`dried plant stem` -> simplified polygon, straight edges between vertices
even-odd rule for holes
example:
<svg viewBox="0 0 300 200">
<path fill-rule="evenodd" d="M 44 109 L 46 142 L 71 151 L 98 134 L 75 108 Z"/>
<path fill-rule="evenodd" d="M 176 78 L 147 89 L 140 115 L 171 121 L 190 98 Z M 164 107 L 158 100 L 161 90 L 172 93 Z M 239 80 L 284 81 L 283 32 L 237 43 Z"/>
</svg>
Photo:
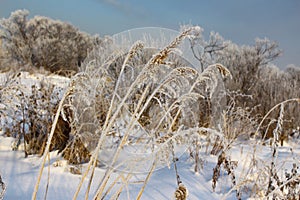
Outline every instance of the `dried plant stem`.
<svg viewBox="0 0 300 200">
<path fill-rule="evenodd" d="M 268 112 L 263 118 L 257 128 L 255 134 L 255 136 L 257 136 L 260 128 L 265 120 L 270 114 L 272 112 L 278 107 L 284 104 L 295 101 L 299 103 L 300 103 L 300 98 L 291 98 L 293 99 L 289 99 L 279 103 L 272 107 Z M 265 133 L 262 139 L 263 139 L 267 136 L 266 135 Z"/>
<path fill-rule="evenodd" d="M 123 183 L 120 187 L 115 193 L 116 194 L 112 195 L 110 199 L 113 200 L 118 199 L 118 198 L 123 190 L 124 187 L 128 185 L 128 182 L 132 176 L 131 172 L 130 174 L 129 172 L 125 178 L 123 174 L 119 175 L 119 176 L 121 179 Z M 127 198 L 129 200 L 130 200 L 130 197 L 128 193 Z M 105 199 L 103 198 L 105 197 L 101 198 L 101 200 Z"/>
<path fill-rule="evenodd" d="M 201 146 L 197 143 L 199 143 L 198 138 L 196 138 L 195 143 L 196 148 L 195 151 L 195 156 L 194 154 L 195 158 L 194 157 L 195 161 L 195 165 L 194 172 L 197 173 L 198 173 L 200 162 L 199 153 L 200 147 L 198 146 Z"/>
<path fill-rule="evenodd" d="M 47 157 L 48 159 L 48 175 L 47 180 L 46 189 L 44 197 L 45 200 L 47 199 L 48 190 L 49 186 L 50 172 L 50 155 L 49 153 Z"/>
<path fill-rule="evenodd" d="M 268 187 L 266 192 L 266 196 L 268 196 L 270 192 L 274 191 L 273 186 L 273 178 L 276 182 L 277 186 L 281 185 L 280 181 L 275 168 L 275 164 L 277 159 L 278 154 L 277 149 L 279 145 L 279 135 L 282 134 L 282 127 L 284 111 L 284 104 L 280 104 L 280 112 L 276 128 L 275 129 L 273 132 L 273 136 L 272 151 L 272 156 L 271 163 L 269 169 L 270 174 L 269 176 Z"/>
<path fill-rule="evenodd" d="M 74 192 L 73 200 L 77 199 L 79 193 L 82 186 L 83 182 L 87 176 L 89 171 L 90 171 L 90 169 L 92 165 L 90 164 L 92 161 L 93 163 L 92 158 L 90 162 L 88 165 L 87 169 L 86 169 L 84 174 L 83 175 L 79 184 L 77 187 L 77 189 L 75 193 Z"/>
<path fill-rule="evenodd" d="M 121 174 L 122 175 L 121 173 L 110 185 L 104 194 L 101 199 L 102 200 L 108 195 L 106 194 L 110 194 L 109 193 L 116 184 L 121 178 Z"/>
<path fill-rule="evenodd" d="M 147 175 L 146 180 L 145 178 L 144 183 L 138 194 L 136 199 L 139 200 L 140 200 L 141 197 L 150 178 L 153 173 L 156 166 L 156 159 L 155 159 L 150 170 Z"/>
<path fill-rule="evenodd" d="M 96 166 L 97 160 L 97 156 L 101 146 L 106 136 L 107 132 L 112 125 L 112 124 L 113 123 L 109 124 L 109 121 L 114 121 L 114 120 L 121 109 L 122 106 L 120 106 L 118 108 L 114 115 L 113 115 L 111 120 L 110 116 L 111 116 L 118 87 L 119 87 L 121 74 L 123 73 L 127 63 L 136 53 L 138 49 L 143 48 L 143 44 L 139 41 L 132 46 L 123 63 L 120 74 L 117 81 L 110 104 L 103 127 L 103 131 L 101 135 L 96 148 L 92 156 L 91 157 L 89 164 L 88 162 L 88 167 L 81 179 L 81 180 L 73 197 L 74 200 L 77 199 L 80 190 L 82 186 L 83 182 L 91 168 L 92 166 L 92 170 L 89 182 L 87 191 L 86 192 L 86 197 L 88 196 L 91 184 L 93 178 L 94 170 Z M 124 102 L 120 104 L 124 104 L 127 98 L 122 101 Z M 129 97 L 130 91 L 128 91 L 128 95 Z"/>
<path fill-rule="evenodd" d="M 92 171 L 91 176 L 88 183 L 88 187 L 87 187 L 85 195 L 85 199 L 88 200 L 88 196 L 89 196 L 90 189 L 94 175 L 94 172 L 95 168 L 93 168 Z"/>
<path fill-rule="evenodd" d="M 73 88 L 72 84 L 66 91 L 64 95 L 60 101 L 53 123 L 51 129 L 47 142 L 43 156 L 42 161 L 39 172 L 38 178 L 34 188 L 34 191 L 32 196 L 32 200 L 36 200 L 36 198 L 38 190 L 42 175 L 46 160 L 47 156 L 48 156 L 51 143 L 58 120 L 59 116 L 63 106 L 64 101 L 66 98 L 71 92 Z"/>
<path fill-rule="evenodd" d="M 102 193 L 113 170 L 112 166 L 113 166 L 117 159 L 120 153 L 122 148 L 125 144 L 127 141 L 127 139 L 131 130 L 134 125 L 134 122 L 140 117 L 141 113 L 137 114 L 138 110 L 140 107 L 142 103 L 145 98 L 148 91 L 150 87 L 151 86 L 147 85 L 139 101 L 136 109 L 132 116 L 133 116 L 123 137 L 120 143 L 112 160 L 111 167 L 111 168 L 107 170 L 101 182 L 101 186 L 99 188 L 97 192 L 97 196 Z"/>
<path fill-rule="evenodd" d="M 179 177 L 176 161 L 177 163 L 178 159 L 179 158 L 175 157 L 174 147 L 172 142 L 171 141 L 172 154 L 174 166 L 174 169 L 176 174 L 177 186 L 179 186 L 182 182 L 180 179 L 180 175 Z"/>
</svg>

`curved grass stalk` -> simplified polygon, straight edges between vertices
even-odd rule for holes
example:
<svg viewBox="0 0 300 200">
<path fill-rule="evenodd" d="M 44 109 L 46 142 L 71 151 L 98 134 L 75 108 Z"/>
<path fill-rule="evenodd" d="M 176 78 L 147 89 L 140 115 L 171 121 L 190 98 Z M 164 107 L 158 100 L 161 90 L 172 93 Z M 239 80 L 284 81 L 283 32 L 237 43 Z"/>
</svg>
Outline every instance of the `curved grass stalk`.
<svg viewBox="0 0 300 200">
<path fill-rule="evenodd" d="M 258 134 L 259 130 L 261 127 L 266 118 L 278 107 L 287 103 L 295 101 L 299 103 L 300 105 L 300 98 L 291 98 L 293 99 L 289 99 L 279 103 L 272 107 L 268 112 L 263 118 L 257 128 L 254 136 L 256 137 Z M 265 137 L 265 134 L 264 137 L 262 139 L 266 138 Z"/>
<path fill-rule="evenodd" d="M 129 135 L 130 132 L 133 127 L 134 123 L 139 117 L 141 114 L 140 112 L 138 116 L 137 113 L 137 112 L 143 101 L 150 87 L 148 84 L 146 88 L 143 93 L 143 94 L 138 103 L 137 108 L 133 114 L 132 117 L 132 119 L 129 125 L 128 126 L 127 130 L 124 135 L 120 143 L 112 160 L 112 161 L 111 165 L 113 166 L 117 159 L 122 148 L 125 144 Z M 113 170 L 113 168 L 111 168 L 107 170 L 101 182 L 102 183 L 99 188 L 97 192 L 97 196 L 102 193 L 107 182 L 109 177 Z M 136 116 L 138 117 L 135 117 Z"/>
<path fill-rule="evenodd" d="M 149 173 L 148 173 L 143 185 L 138 194 L 136 199 L 139 200 L 140 200 L 141 197 L 144 191 L 146 186 L 149 181 L 151 176 L 153 173 L 156 166 L 156 159 L 154 159 L 154 161 L 150 170 Z"/>
<path fill-rule="evenodd" d="M 113 121 L 115 121 L 110 119 L 110 115 L 111 116 L 114 103 L 114 100 L 116 96 L 120 81 L 121 74 L 122 74 L 126 66 L 126 65 L 130 58 L 132 58 L 136 52 L 139 48 L 143 48 L 143 44 L 140 42 L 136 42 L 132 47 L 130 51 L 127 55 L 123 63 L 120 74 L 117 81 L 111 102 L 110 103 L 110 107 L 109 107 L 103 127 L 103 132 L 102 132 L 96 148 L 92 156 L 88 165 L 87 171 L 85 172 L 83 177 L 82 177 L 78 187 L 73 197 L 74 200 L 77 199 L 80 190 L 82 186 L 83 182 L 87 175 L 91 167 L 92 167 L 92 171 L 91 176 L 89 182 L 88 188 L 86 192 L 86 196 L 88 196 L 91 180 L 93 176 L 96 165 L 97 160 L 96 158 L 102 144 L 103 143 L 107 133 L 108 128 L 106 127 L 109 126 L 109 128 L 113 124 L 109 125 L 109 120 Z M 120 110 L 117 113 L 116 111 L 114 116 L 113 114 L 113 118 L 115 115 L 115 118 Z M 120 109 L 122 108 L 119 105 Z"/>
</svg>

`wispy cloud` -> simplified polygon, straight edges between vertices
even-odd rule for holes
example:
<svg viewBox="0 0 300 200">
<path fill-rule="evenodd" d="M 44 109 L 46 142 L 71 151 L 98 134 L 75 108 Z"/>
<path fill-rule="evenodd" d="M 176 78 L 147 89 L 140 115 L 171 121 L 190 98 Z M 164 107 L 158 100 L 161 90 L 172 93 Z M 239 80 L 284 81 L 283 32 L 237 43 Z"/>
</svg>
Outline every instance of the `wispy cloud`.
<svg viewBox="0 0 300 200">
<path fill-rule="evenodd" d="M 119 9 L 124 9 L 125 8 L 123 4 L 122 6 L 122 3 L 117 0 L 100 0 L 103 2 L 113 6 Z"/>
<path fill-rule="evenodd" d="M 97 0 L 99 1 L 106 4 L 111 6 L 118 10 L 126 15 L 137 16 L 142 17 L 140 16 L 145 17 L 145 13 L 143 12 L 134 5 L 128 4 L 130 3 L 125 3 L 118 0 Z"/>
</svg>

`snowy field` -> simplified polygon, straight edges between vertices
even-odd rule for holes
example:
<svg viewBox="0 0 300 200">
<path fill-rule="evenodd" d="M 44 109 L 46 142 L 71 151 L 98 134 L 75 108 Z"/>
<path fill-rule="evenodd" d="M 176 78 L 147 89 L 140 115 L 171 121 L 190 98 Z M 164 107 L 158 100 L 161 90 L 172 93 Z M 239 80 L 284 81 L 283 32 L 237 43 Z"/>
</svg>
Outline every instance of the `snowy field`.
<svg viewBox="0 0 300 200">
<path fill-rule="evenodd" d="M 23 151 L 12 151 L 11 148 L 14 139 L 0 136 L 0 162 L 2 179 L 6 186 L 5 199 L 30 199 L 32 195 L 36 181 L 41 161 L 39 156 L 30 156 L 25 159 Z M 216 165 L 218 157 L 209 155 L 202 151 L 203 164 L 200 173 L 195 174 L 193 170 L 193 164 L 189 157 L 185 154 L 181 157 L 177 163 L 178 170 L 182 182 L 189 191 L 188 199 L 236 199 L 235 191 L 231 191 L 232 185 L 230 178 L 224 170 L 221 170 L 221 175 L 214 193 L 212 189 L 212 183 L 213 169 Z M 50 160 L 50 168 L 48 168 L 48 162 L 43 174 L 38 195 L 38 199 L 43 199 L 45 194 L 48 176 L 49 176 L 49 186 L 47 195 L 47 199 L 72 199 L 80 180 L 81 175 L 77 175 L 70 173 L 70 168 L 63 159 L 58 156 L 56 152 L 52 152 Z M 237 161 L 239 165 L 235 172 L 237 176 L 237 182 L 242 182 L 246 179 L 244 175 L 254 179 L 267 174 L 268 164 L 272 157 L 271 149 L 268 147 L 262 147 L 257 150 L 257 162 L 261 164 L 265 164 L 265 166 L 256 166 L 262 168 L 256 173 L 247 172 L 252 168 L 250 166 L 253 149 L 247 143 L 240 144 L 233 148 L 230 153 L 232 160 Z M 166 167 L 155 171 L 146 187 L 141 199 L 174 199 L 174 192 L 177 186 L 174 168 L 172 164 L 170 168 Z M 293 163 L 299 163 L 299 148 L 293 148 L 299 146 L 297 143 L 292 146 L 286 146 L 278 148 L 278 156 L 276 162 L 281 175 L 290 170 Z M 143 180 L 147 174 L 134 174 L 128 186 L 121 195 L 119 199 L 135 199 L 142 184 L 139 180 Z M 105 171 L 105 168 L 96 168 L 95 180 L 99 180 Z M 251 192 L 251 188 L 245 188 L 244 194 L 246 198 Z M 91 188 L 90 197 L 91 199 L 96 188 Z M 79 195 L 78 199 L 84 199 L 84 191 Z M 84 170 L 86 165 L 84 165 L 81 170 Z M 120 181 L 120 185 L 125 184 Z M 119 173 L 115 171 L 114 175 Z"/>
</svg>

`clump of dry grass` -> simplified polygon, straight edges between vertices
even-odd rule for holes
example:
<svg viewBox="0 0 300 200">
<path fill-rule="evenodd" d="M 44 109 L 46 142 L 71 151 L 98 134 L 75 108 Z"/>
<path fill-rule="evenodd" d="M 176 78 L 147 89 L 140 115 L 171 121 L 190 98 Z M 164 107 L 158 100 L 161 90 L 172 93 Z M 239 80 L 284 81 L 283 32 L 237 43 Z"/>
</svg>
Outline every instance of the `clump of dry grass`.
<svg viewBox="0 0 300 200">
<path fill-rule="evenodd" d="M 62 153 L 63 158 L 69 162 L 67 163 L 74 164 L 78 164 L 87 163 L 90 159 L 90 151 L 87 149 L 79 138 L 75 136 L 75 139 L 72 139 L 64 149 Z"/>
<path fill-rule="evenodd" d="M 212 185 L 213 191 L 215 191 L 216 185 L 218 181 L 220 174 L 222 164 L 223 166 L 226 171 L 231 178 L 233 186 L 234 188 L 237 184 L 236 181 L 236 177 L 234 171 L 237 165 L 237 162 L 231 161 L 230 158 L 226 157 L 226 154 L 223 150 L 218 157 L 217 165 L 216 166 L 213 170 L 213 174 Z M 237 199 L 241 199 L 241 193 L 237 188 L 236 193 L 236 195 Z"/>
<path fill-rule="evenodd" d="M 285 109 L 288 103 L 299 102 L 299 98 L 295 98 L 293 99 L 289 99 L 274 106 L 262 119 L 256 127 L 256 133 L 254 136 L 262 135 L 257 131 L 261 130 L 261 127 L 268 118 L 272 112 L 278 111 L 277 119 L 273 119 L 274 121 L 275 127 L 272 132 L 273 136 L 269 139 L 271 143 L 265 143 L 265 138 L 255 140 L 255 144 L 253 146 L 253 152 L 251 152 L 251 161 L 247 169 L 240 174 L 238 179 L 236 179 L 236 183 L 231 191 L 236 190 L 241 192 L 248 193 L 249 197 L 259 198 L 282 199 L 295 199 L 295 193 L 299 194 L 299 188 L 294 185 L 299 179 L 299 174 L 297 170 L 297 166 L 294 155 L 292 146 L 289 153 L 291 156 L 292 162 L 287 156 L 287 159 L 283 161 L 278 158 L 278 155 L 281 150 L 281 136 L 285 131 L 283 124 L 285 116 Z M 264 145 L 270 146 L 270 159 L 261 160 L 256 156 L 261 153 L 263 144 Z M 285 174 L 282 172 L 285 170 Z M 289 163 L 293 162 L 292 165 Z"/>
<path fill-rule="evenodd" d="M 173 151 L 171 143 L 179 144 L 190 131 L 189 130 L 197 127 L 201 127 L 202 119 L 196 114 L 200 106 L 196 105 L 196 110 L 194 106 L 198 99 L 202 99 L 204 95 L 212 98 L 221 77 L 230 75 L 229 71 L 223 66 L 219 64 L 213 65 L 209 67 L 201 74 L 192 68 L 188 67 L 187 63 L 174 54 L 174 50 L 181 41 L 195 30 L 195 28 L 191 28 L 184 31 L 167 46 L 148 59 L 144 59 L 143 55 L 151 50 L 144 49 L 142 44 L 138 42 L 134 44 L 127 54 L 121 53 L 117 59 L 110 63 L 111 57 L 108 59 L 100 59 L 107 62 L 101 63 L 100 83 L 102 87 L 106 80 L 112 81 L 113 88 L 113 92 L 102 98 L 105 100 L 109 99 L 108 111 L 101 113 L 105 115 L 105 121 L 93 132 L 96 133 L 99 139 L 97 146 L 94 150 L 87 170 L 83 176 L 83 181 L 91 169 L 92 173 L 89 179 L 91 183 L 99 153 L 100 153 L 108 138 L 114 137 L 117 146 L 111 158 L 110 166 L 99 183 L 100 184 L 94 198 L 100 198 L 107 194 L 106 190 L 108 181 L 111 177 L 112 172 L 120 166 L 131 169 L 130 173 L 134 173 L 134 170 L 138 170 L 132 162 L 128 167 L 126 163 L 118 163 L 118 158 L 123 149 L 130 145 L 144 144 L 146 148 L 151 149 L 151 145 L 157 146 L 153 152 L 156 158 L 155 163 L 159 165 L 162 160 L 169 160 Z M 80 116 L 85 112 L 77 112 L 72 116 Z M 81 187 L 81 183 L 74 197 L 75 199 Z M 85 76 L 89 82 L 89 74 L 85 73 Z M 85 194 L 88 196 L 90 184 Z M 79 111 L 77 106 L 72 111 Z M 149 171 L 149 178 L 152 173 L 153 169 Z M 78 102 L 89 102 L 87 100 Z M 94 119 L 88 117 L 84 119 Z M 152 141 L 150 146 L 148 141 Z"/>
<path fill-rule="evenodd" d="M 17 150 L 19 146 L 23 141 L 25 156 L 32 154 L 42 154 L 44 146 L 47 140 L 48 133 L 52 124 L 52 116 L 55 111 L 59 97 L 59 89 L 54 87 L 54 85 L 44 78 L 38 82 L 29 86 L 23 79 L 31 80 L 28 73 L 17 73 L 11 77 L 7 78 L 7 82 L 3 84 L 3 88 L 1 90 L 1 104 L 4 108 L 1 111 L 1 120 L 5 121 L 4 130 L 6 136 L 17 138 L 12 150 Z M 55 140 L 52 141 L 51 150 L 62 150 L 66 144 L 69 132 L 68 128 L 68 124 L 61 120 L 55 132 Z"/>
</svg>

